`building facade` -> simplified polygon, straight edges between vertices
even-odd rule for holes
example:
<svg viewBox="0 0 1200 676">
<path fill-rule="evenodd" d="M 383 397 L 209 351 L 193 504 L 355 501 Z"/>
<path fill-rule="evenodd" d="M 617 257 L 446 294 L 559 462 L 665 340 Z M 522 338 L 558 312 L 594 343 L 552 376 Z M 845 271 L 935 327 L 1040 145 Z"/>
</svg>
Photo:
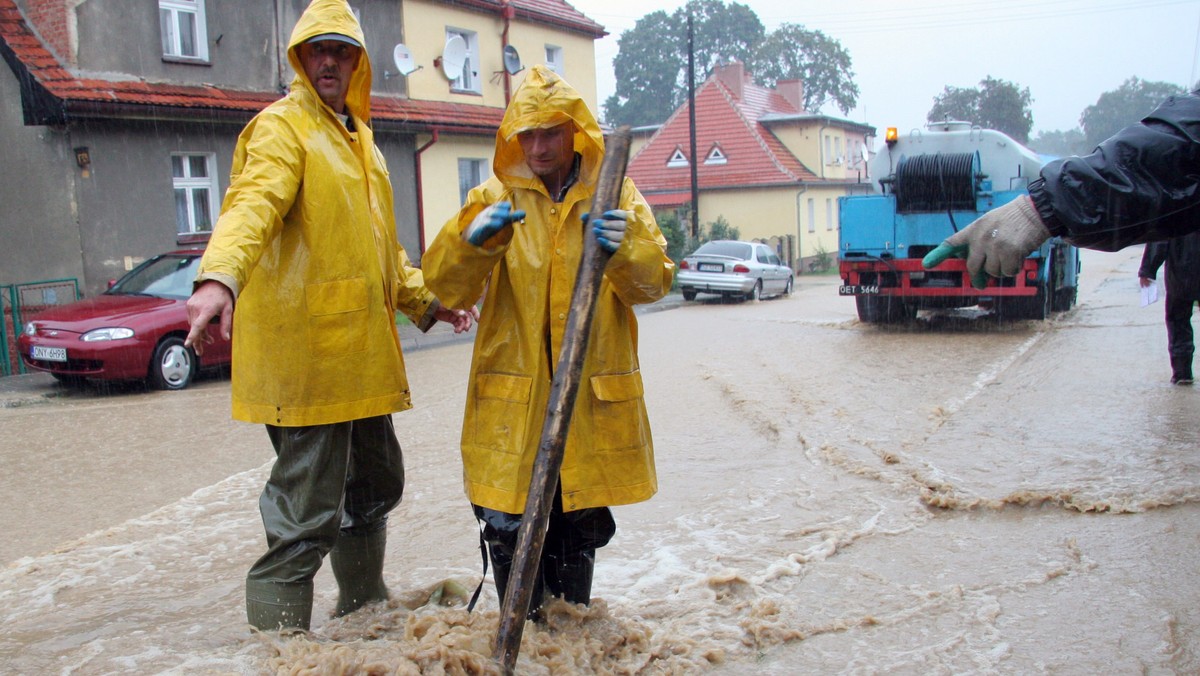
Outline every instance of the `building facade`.
<svg viewBox="0 0 1200 676">
<path fill-rule="evenodd" d="M 205 244 L 227 185 L 237 135 L 254 114 L 284 94 L 293 77 L 284 52 L 293 26 L 309 2 L 301 0 L 0 0 L 0 116 L 0 206 L 0 285 L 77 278 L 84 295 L 96 294 L 146 257 L 171 249 Z M 399 240 L 418 262 L 426 240 L 459 205 L 460 183 L 489 176 L 492 141 L 511 88 L 523 73 L 504 69 L 506 44 L 532 63 L 559 57 L 572 83 L 595 96 L 594 42 L 604 29 L 560 0 L 349 0 L 363 27 L 373 69 L 373 128 L 392 177 Z M 451 29 L 475 35 L 470 58 L 456 78 L 444 73 Z M 403 74 L 397 64 L 420 66 Z M 408 48 L 411 60 L 395 58 Z"/>
<path fill-rule="evenodd" d="M 805 271 L 811 261 L 837 259 L 837 197 L 871 190 L 866 164 L 876 129 L 866 124 L 804 111 L 801 81 L 780 81 L 774 90 L 755 85 L 740 62 L 719 67 L 696 91 L 696 157 L 692 158 L 688 106 L 687 102 L 645 141 L 641 141 L 627 171 L 656 211 L 676 211 L 690 224 L 692 162 L 696 162 L 699 197 L 698 215 L 701 226 L 723 219 L 738 230 L 741 238 L 771 242 L 796 271 Z"/>
</svg>

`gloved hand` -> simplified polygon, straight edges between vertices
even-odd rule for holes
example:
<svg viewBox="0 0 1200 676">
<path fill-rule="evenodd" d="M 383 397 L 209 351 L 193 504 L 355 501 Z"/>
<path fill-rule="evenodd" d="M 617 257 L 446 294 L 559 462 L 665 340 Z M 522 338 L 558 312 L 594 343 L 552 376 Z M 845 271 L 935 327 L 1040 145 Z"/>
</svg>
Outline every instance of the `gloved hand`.
<svg viewBox="0 0 1200 676">
<path fill-rule="evenodd" d="M 925 269 L 932 269 L 950 257 L 966 257 L 967 270 L 974 288 L 981 289 L 987 287 L 988 277 L 1015 276 L 1020 270 L 1025 258 L 1051 236 L 1038 214 L 1030 198 L 1023 196 L 989 212 L 942 242 L 939 246 L 924 257 L 922 264 Z"/>
<path fill-rule="evenodd" d="M 492 237 L 505 228 L 510 226 L 515 221 L 525 219 L 525 211 L 511 211 L 511 202 L 501 201 L 484 208 L 473 220 L 469 226 L 462 232 L 462 237 L 469 243 L 475 246 L 481 246 Z"/>
<path fill-rule="evenodd" d="M 625 210 L 616 209 L 604 212 L 601 217 L 590 221 L 597 240 L 603 249 L 610 253 L 616 252 L 623 240 L 630 214 Z M 583 219 L 587 222 L 590 214 L 584 214 Z"/>
</svg>

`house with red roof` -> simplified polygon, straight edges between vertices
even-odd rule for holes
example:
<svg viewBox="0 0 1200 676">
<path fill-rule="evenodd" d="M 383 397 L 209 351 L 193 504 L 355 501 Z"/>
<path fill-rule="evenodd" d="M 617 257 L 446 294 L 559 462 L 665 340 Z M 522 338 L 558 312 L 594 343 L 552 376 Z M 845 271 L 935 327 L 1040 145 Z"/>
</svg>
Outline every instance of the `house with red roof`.
<svg viewBox="0 0 1200 676">
<path fill-rule="evenodd" d="M 0 286 L 73 277 L 86 295 L 96 294 L 143 259 L 166 250 L 206 243 L 228 182 L 236 137 L 253 115 L 284 94 L 293 76 L 285 54 L 291 30 L 309 0 L 102 0 L 0 0 L 0 134 L 5 146 L 0 159 Z M 606 34 L 603 28 L 562 0 L 349 0 L 364 29 L 373 71 L 373 129 L 392 176 L 398 237 L 413 259 L 419 261 L 426 240 L 459 205 L 460 185 L 472 186 L 489 176 L 494 137 L 510 93 L 523 76 L 524 63 L 548 62 L 586 95 L 595 96 L 594 41 Z"/>
<path fill-rule="evenodd" d="M 695 92 L 696 152 L 692 157 L 688 103 L 683 104 L 636 152 L 626 170 L 656 212 L 675 211 L 690 224 L 692 164 L 696 165 L 701 228 L 722 218 L 745 239 L 768 241 L 797 271 L 823 253 L 837 256 L 837 197 L 871 190 L 866 158 L 876 130 L 870 125 L 803 110 L 803 83 L 797 80 L 780 81 L 773 90 L 754 84 L 741 62 L 720 66 Z"/>
</svg>

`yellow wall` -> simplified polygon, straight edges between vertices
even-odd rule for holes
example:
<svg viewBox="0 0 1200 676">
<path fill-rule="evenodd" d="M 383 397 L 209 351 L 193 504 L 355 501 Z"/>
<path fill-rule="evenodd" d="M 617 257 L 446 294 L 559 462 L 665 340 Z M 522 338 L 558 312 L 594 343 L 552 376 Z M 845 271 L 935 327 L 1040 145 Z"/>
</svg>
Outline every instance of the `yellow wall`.
<svg viewBox="0 0 1200 676">
<path fill-rule="evenodd" d="M 407 76 L 408 96 L 415 100 L 441 101 L 498 107 L 505 107 L 503 72 L 503 21 L 500 17 L 458 8 L 447 4 L 413 1 L 406 1 L 402 5 L 405 44 L 421 68 Z M 595 46 L 591 37 L 514 19 L 509 28 L 509 43 L 516 48 L 526 69 L 511 78 L 512 91 L 522 81 L 530 66 L 544 62 L 546 43 L 562 47 L 564 55 L 564 78 L 577 89 L 591 108 L 596 112 Z M 480 94 L 456 93 L 450 91 L 450 81 L 433 62 L 444 52 L 446 27 L 476 32 L 478 39 Z"/>
<path fill-rule="evenodd" d="M 700 219 L 705 224 L 712 223 L 722 216 L 732 226 L 738 228 L 740 238 L 745 240 L 792 236 L 797 237 L 799 257 L 812 257 L 820 248 L 835 255 L 838 247 L 837 198 L 847 193 L 840 187 L 810 187 L 803 193 L 796 187 L 740 190 L 736 191 L 702 192 L 700 202 Z M 809 232 L 808 198 L 814 200 L 814 232 Z M 832 212 L 832 230 L 826 230 L 826 199 Z"/>
<path fill-rule="evenodd" d="M 440 134 L 437 142 L 427 148 L 420 156 L 422 179 L 422 196 L 424 211 L 424 242 L 427 247 L 443 226 L 457 211 L 461 205 L 459 196 L 458 163 L 459 158 L 486 159 L 487 176 L 490 176 L 491 160 L 494 153 L 494 137 L 471 137 L 459 135 Z M 418 149 L 430 141 L 431 135 L 423 134 L 417 137 Z"/>
</svg>

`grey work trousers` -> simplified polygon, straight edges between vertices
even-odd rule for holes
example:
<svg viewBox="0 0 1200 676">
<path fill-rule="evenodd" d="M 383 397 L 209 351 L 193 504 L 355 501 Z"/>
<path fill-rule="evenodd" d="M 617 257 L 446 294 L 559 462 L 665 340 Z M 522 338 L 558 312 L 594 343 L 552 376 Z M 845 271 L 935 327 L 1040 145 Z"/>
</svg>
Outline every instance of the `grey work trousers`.
<svg viewBox="0 0 1200 676">
<path fill-rule="evenodd" d="M 404 485 L 403 457 L 390 414 L 334 424 L 302 427 L 266 427 L 278 457 L 258 502 L 267 538 L 268 550 L 250 569 L 247 579 L 280 583 L 311 581 L 341 534 L 354 537 L 367 535 L 385 527 L 388 513 L 401 501 Z"/>
</svg>

